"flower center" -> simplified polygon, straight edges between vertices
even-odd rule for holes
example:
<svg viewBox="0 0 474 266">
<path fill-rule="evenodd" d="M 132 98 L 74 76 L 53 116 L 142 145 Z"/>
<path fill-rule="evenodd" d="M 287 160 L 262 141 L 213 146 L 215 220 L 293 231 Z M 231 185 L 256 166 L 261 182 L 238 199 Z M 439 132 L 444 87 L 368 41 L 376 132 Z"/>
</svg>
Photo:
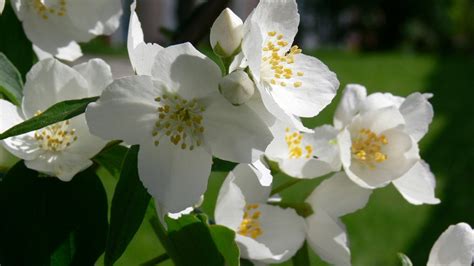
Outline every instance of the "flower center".
<svg viewBox="0 0 474 266">
<path fill-rule="evenodd" d="M 296 131 L 291 133 L 289 128 L 286 128 L 285 140 L 287 144 L 289 152 L 289 157 L 290 159 L 294 159 L 301 158 L 304 154 L 304 157 L 308 159 L 312 157 L 313 153 L 313 146 L 311 145 L 307 145 L 303 147 L 302 143 L 303 135 Z"/>
<path fill-rule="evenodd" d="M 40 148 L 46 151 L 57 152 L 62 151 L 68 147 L 79 138 L 75 135 L 76 129 L 69 129 L 70 122 L 67 120 L 65 121 L 56 123 L 48 126 L 39 130 L 35 131 L 34 137 L 37 141 Z M 34 116 L 41 114 L 39 110 Z"/>
<path fill-rule="evenodd" d="M 261 75 L 263 79 L 273 85 L 278 85 L 282 87 L 291 86 L 297 88 L 302 86 L 302 82 L 297 79 L 297 77 L 302 77 L 305 73 L 301 71 L 295 71 L 293 65 L 295 62 L 295 55 L 299 54 L 303 51 L 295 45 L 289 48 L 289 43 L 284 40 L 284 36 L 273 31 L 267 33 L 267 44 L 262 49 L 262 58 Z"/>
<path fill-rule="evenodd" d="M 243 219 L 240 226 L 239 225 L 238 233 L 241 235 L 250 237 L 254 239 L 255 239 L 262 235 L 263 232 L 261 228 L 259 220 L 261 213 L 258 209 L 260 205 L 256 204 L 247 204 L 245 208 L 244 215 Z"/>
<path fill-rule="evenodd" d="M 67 5 L 67 0 L 62 0 L 48 1 L 48 4 L 46 4 L 46 0 L 32 0 L 32 5 L 37 14 L 42 18 L 46 20 L 49 18 L 49 15 L 65 16 L 67 12 L 66 3 Z M 54 4 L 50 2 L 55 2 Z"/>
<path fill-rule="evenodd" d="M 191 150 L 202 145 L 204 128 L 202 124 L 203 118 L 202 114 L 205 110 L 205 107 L 198 103 L 196 99 L 189 101 L 177 95 L 163 95 L 154 99 L 161 105 L 157 108 L 158 115 L 158 119 L 153 130 L 152 134 L 155 139 L 154 144 L 158 146 L 163 137 L 168 138 L 175 145 L 179 145 L 183 150 L 187 149 Z"/>
<path fill-rule="evenodd" d="M 381 151 L 384 145 L 388 144 L 387 138 L 383 135 L 378 135 L 368 129 L 361 129 L 357 137 L 352 140 L 352 145 L 351 149 L 352 153 L 355 158 L 368 166 L 369 168 L 374 169 L 376 165 L 376 163 L 380 163 L 384 161 L 389 157 Z"/>
</svg>

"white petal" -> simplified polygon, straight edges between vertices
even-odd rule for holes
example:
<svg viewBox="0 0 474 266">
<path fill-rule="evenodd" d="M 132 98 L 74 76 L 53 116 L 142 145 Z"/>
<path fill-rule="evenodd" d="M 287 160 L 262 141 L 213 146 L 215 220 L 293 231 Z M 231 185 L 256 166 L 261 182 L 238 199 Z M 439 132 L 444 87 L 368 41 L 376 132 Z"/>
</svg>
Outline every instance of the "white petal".
<svg viewBox="0 0 474 266">
<path fill-rule="evenodd" d="M 314 133 L 307 133 L 303 135 L 306 141 L 313 146 L 314 154 L 318 159 L 327 163 L 331 166 L 333 171 L 337 171 L 341 168 L 341 164 L 339 152 L 339 148 L 337 144 L 337 136 L 339 132 L 337 129 L 329 125 L 324 125 L 314 129 Z"/>
<path fill-rule="evenodd" d="M 365 87 L 361 85 L 357 84 L 347 84 L 344 90 L 342 97 L 338 106 L 335 112 L 334 119 L 334 124 L 336 128 L 341 128 L 350 123 L 352 119 L 360 110 L 360 106 L 367 96 L 367 92 Z"/>
<path fill-rule="evenodd" d="M 181 96 L 187 99 L 191 99 L 197 97 L 204 97 L 211 93 L 217 92 L 219 80 L 221 79 L 221 70 L 213 61 L 197 50 L 189 43 L 183 43 L 162 49 L 157 55 L 151 72 L 153 77 L 162 81 L 168 88 L 168 89 L 177 93 Z"/>
<path fill-rule="evenodd" d="M 345 227 L 339 219 L 330 216 L 322 210 L 306 218 L 307 232 L 307 242 L 317 255 L 327 262 L 333 265 L 351 265 L 351 253 L 349 247 L 348 238 Z"/>
<path fill-rule="evenodd" d="M 87 96 L 90 97 L 99 96 L 102 92 L 113 80 L 111 69 L 107 63 L 101 59 L 92 59 L 87 62 L 72 67 L 81 74 L 85 80 L 87 80 L 89 85 L 88 87 L 89 91 Z"/>
<path fill-rule="evenodd" d="M 95 35 L 111 35 L 119 26 L 122 13 L 122 6 L 120 0 L 83 0 L 79 1 L 67 1 L 67 12 L 72 22 L 80 30 L 91 33 Z"/>
<path fill-rule="evenodd" d="M 354 118 L 349 126 L 351 133 L 357 132 L 361 129 L 369 129 L 376 134 L 380 134 L 385 131 L 391 129 L 405 125 L 405 121 L 402 115 L 398 109 L 394 107 L 385 108 L 373 110 L 368 111 L 359 115 Z"/>
<path fill-rule="evenodd" d="M 401 177 L 393 181 L 393 183 L 397 189 L 402 195 L 406 200 L 412 204 L 418 205 L 423 204 L 436 204 L 441 203 L 439 199 L 435 197 L 435 178 L 433 174 L 430 170 L 428 165 L 423 161 L 419 161 L 405 174 Z"/>
<path fill-rule="evenodd" d="M 151 75 L 151 70 L 155 60 L 156 54 L 164 48 L 159 45 L 154 43 L 145 43 L 143 33 L 139 19 L 136 12 L 136 1 L 134 1 L 131 6 L 131 10 L 129 26 L 128 35 L 127 45 L 129 57 L 132 65 L 135 71 L 139 75 Z"/>
<path fill-rule="evenodd" d="M 436 266 L 441 265 L 446 266 L 471 265 L 474 260 L 474 232 L 468 224 L 464 223 L 461 223 L 449 226 L 447 230 L 443 232 L 434 245 L 430 253 L 427 265 L 430 266 Z"/>
<path fill-rule="evenodd" d="M 393 107 L 398 109 L 405 99 L 402 97 L 392 95 L 394 94 L 388 93 L 374 93 L 370 95 L 369 95 L 362 104 L 361 107 L 361 111 L 364 112 L 390 107 Z"/>
<path fill-rule="evenodd" d="M 277 85 L 273 85 L 271 93 L 278 105 L 287 112 L 300 117 L 311 117 L 315 116 L 332 101 L 339 86 L 339 82 L 335 74 L 328 69 L 321 61 L 313 57 L 302 54 L 294 55 L 295 63 L 290 66 L 294 73 L 301 72 L 305 74 L 302 76 L 296 76 L 285 81 L 287 85 L 284 87 Z M 293 86 L 296 82 L 300 82 L 301 86 L 297 87 Z"/>
<path fill-rule="evenodd" d="M 279 261 L 285 256 L 287 252 L 283 252 L 282 254 L 274 254 L 268 247 L 261 243 L 249 237 L 243 236 L 237 233 L 236 238 L 236 243 L 238 244 L 240 252 L 240 256 L 243 258 L 250 259 L 254 261 L 268 261 L 266 260 L 275 261 Z"/>
<path fill-rule="evenodd" d="M 258 174 L 259 175 L 261 174 L 258 169 L 248 164 L 239 164 L 230 172 L 227 178 L 233 180 L 232 182 L 239 187 L 244 197 L 246 202 L 253 203 L 262 203 L 266 202 L 271 192 L 271 187 L 267 186 L 262 186 L 259 182 Z"/>
<path fill-rule="evenodd" d="M 305 226 L 304 219 L 296 214 L 294 210 L 289 208 L 285 209 L 275 206 L 260 204 L 258 210 L 261 212 L 259 220 L 262 232 L 262 234 L 255 239 L 255 241 L 262 244 L 270 250 L 273 255 L 265 258 L 262 254 L 256 254 L 257 256 L 251 256 L 253 255 L 250 250 L 250 246 L 245 249 L 241 250 L 242 256 L 254 260 L 259 260 L 268 263 L 276 263 L 285 261 L 292 257 L 302 245 L 305 239 Z M 246 243 L 250 242 L 251 238 L 249 237 L 245 237 L 248 239 Z M 238 237 L 236 241 L 240 241 Z"/>
<path fill-rule="evenodd" d="M 91 133 L 104 139 L 110 140 L 117 139 L 123 140 L 129 144 L 138 144 L 153 145 L 152 134 L 155 122 L 158 118 L 157 113 L 157 106 L 154 100 L 156 97 L 162 95 L 163 91 L 161 84 L 152 81 L 151 77 L 145 76 L 133 76 L 115 80 L 110 86 L 105 89 L 100 99 L 95 103 L 90 103 L 86 111 L 86 117 Z"/>
<path fill-rule="evenodd" d="M 400 105 L 400 111 L 404 117 L 406 121 L 406 130 L 417 142 L 427 133 L 429 125 L 432 121 L 434 113 L 432 105 L 428 101 L 422 94 L 418 93 L 413 93 L 407 97 L 405 101 Z"/>
<path fill-rule="evenodd" d="M 77 154 L 73 154 L 66 152 L 61 152 L 59 153 L 46 153 L 42 154 L 33 160 L 29 160 L 25 161 L 25 165 L 29 168 L 49 175 L 57 177 L 63 181 L 71 181 L 76 174 L 92 165 L 92 163 L 89 159 Z"/>
<path fill-rule="evenodd" d="M 224 182 L 220 188 L 214 215 L 216 224 L 220 224 L 225 226 L 235 231 L 237 231 L 243 219 L 244 213 L 244 208 L 246 204 L 244 196 L 242 193 L 240 188 L 235 184 L 233 182 L 235 178 L 231 175 L 229 175 Z"/>
<path fill-rule="evenodd" d="M 317 216 L 321 210 L 333 217 L 339 217 L 353 212 L 364 207 L 367 203 L 372 192 L 371 190 L 362 188 L 350 180 L 344 172 L 340 172 L 322 182 L 311 194 L 307 199 L 306 202 L 311 205 Z"/>
<path fill-rule="evenodd" d="M 33 133 L 29 133 L 17 136 L 16 136 L 0 141 L 8 151 L 17 157 L 21 158 L 26 160 L 36 158 L 40 152 L 37 144 L 32 136 Z M 7 101 L 0 99 L 0 132 L 3 132 L 12 127 L 24 121 L 22 112 L 18 107 Z"/>
<path fill-rule="evenodd" d="M 5 0 L 0 0 L 0 16 L 3 12 L 3 11 L 5 4 Z"/>
<path fill-rule="evenodd" d="M 210 31 L 210 41 L 211 47 L 215 50 L 218 43 L 221 49 L 225 54 L 219 56 L 232 56 L 237 50 L 240 46 L 242 41 L 243 35 L 243 23 L 241 19 L 230 9 L 226 7 L 216 19 L 213 24 Z"/>
<path fill-rule="evenodd" d="M 312 158 L 314 159 L 285 159 L 279 160 L 279 166 L 282 171 L 288 175 L 297 178 L 307 178 L 305 179 L 320 177 L 325 175 L 333 171 L 333 169 L 328 163 L 318 159 Z"/>
<path fill-rule="evenodd" d="M 33 44 L 33 49 L 39 60 L 48 59 L 46 58 L 56 57 L 56 58 L 68 61 L 73 61 L 77 59 L 83 55 L 80 47 L 78 43 L 74 41 L 71 41 L 63 45 L 62 47 L 58 47 L 53 50 L 54 54 L 52 54 L 43 50 L 39 47 Z"/>
<path fill-rule="evenodd" d="M 281 122 L 290 126 L 290 127 L 298 129 L 300 131 L 307 132 L 311 132 L 313 131 L 305 127 L 299 118 L 287 112 L 281 107 L 277 103 L 270 93 L 269 91 L 270 89 L 266 83 L 257 83 L 257 87 L 261 96 L 262 101 L 264 105 L 271 114 Z"/>
<path fill-rule="evenodd" d="M 269 186 L 272 184 L 273 178 L 271 171 L 267 168 L 270 168 L 262 161 L 265 159 L 261 158 L 260 159 L 252 163 L 250 166 L 256 170 L 257 177 L 259 181 L 262 186 Z"/>
<path fill-rule="evenodd" d="M 42 112 L 56 103 L 67 100 L 86 98 L 88 95 L 88 83 L 77 71 L 55 59 L 45 59 L 34 65 L 27 75 L 25 85 L 23 92 L 24 96 L 22 106 L 26 118 L 30 118 L 34 116 L 36 112 L 40 111 Z"/>
<path fill-rule="evenodd" d="M 257 90 L 255 90 L 253 96 L 246 103 L 246 105 L 250 107 L 254 112 L 258 114 L 260 118 L 264 121 L 267 126 L 270 127 L 275 124 L 277 120 L 274 115 L 271 114 L 267 109 L 264 104 L 260 95 L 260 92 Z"/>
<path fill-rule="evenodd" d="M 213 97 L 208 99 L 209 103 L 203 115 L 204 137 L 206 142 L 210 145 L 213 155 L 222 159 L 235 162 L 246 163 L 250 163 L 256 161 L 266 148 L 272 139 L 272 135 L 263 121 L 247 105 L 233 106 L 219 94 L 215 94 Z"/>
<path fill-rule="evenodd" d="M 86 122 L 85 116 L 83 114 L 70 119 L 69 130 L 75 129 L 76 141 L 72 142 L 70 146 L 66 148 L 66 152 L 73 154 L 80 155 L 85 158 L 90 159 L 96 155 L 104 148 L 107 143 L 108 142 L 98 137 L 91 134 Z"/>
<path fill-rule="evenodd" d="M 153 145 L 141 145 L 138 157 L 138 165 L 139 175 L 141 180 L 148 191 L 165 209 L 172 213 L 179 212 L 197 203 L 206 190 L 208 178 L 211 170 L 212 158 L 210 154 L 203 148 L 197 148 L 192 151 L 188 150 L 184 150 L 168 141 L 163 141 L 157 147 Z"/>
</svg>

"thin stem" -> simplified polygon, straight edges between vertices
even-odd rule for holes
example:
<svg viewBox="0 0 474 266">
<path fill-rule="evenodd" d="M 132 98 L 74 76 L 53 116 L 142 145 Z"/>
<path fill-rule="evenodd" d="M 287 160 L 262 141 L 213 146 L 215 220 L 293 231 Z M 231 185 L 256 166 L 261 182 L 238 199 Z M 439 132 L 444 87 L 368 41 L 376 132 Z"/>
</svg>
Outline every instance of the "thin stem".
<svg viewBox="0 0 474 266">
<path fill-rule="evenodd" d="M 167 253 L 164 253 L 148 261 L 141 264 L 141 266 L 153 266 L 161 263 L 171 258 L 169 256 Z"/>
</svg>

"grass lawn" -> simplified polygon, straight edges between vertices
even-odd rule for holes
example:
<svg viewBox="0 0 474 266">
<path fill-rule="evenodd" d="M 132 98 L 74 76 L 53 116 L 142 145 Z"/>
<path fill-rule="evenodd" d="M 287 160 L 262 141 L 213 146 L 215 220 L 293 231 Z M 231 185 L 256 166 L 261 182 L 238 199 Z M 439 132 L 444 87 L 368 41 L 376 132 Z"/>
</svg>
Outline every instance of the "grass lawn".
<svg viewBox="0 0 474 266">
<path fill-rule="evenodd" d="M 354 265 L 400 265 L 397 256 L 397 252 L 403 252 L 413 259 L 415 265 L 425 264 L 431 247 L 438 236 L 450 224 L 463 221 L 474 225 L 474 182 L 472 161 L 474 157 L 473 135 L 474 131 L 473 108 L 471 102 L 474 89 L 474 59 L 393 53 L 354 54 L 337 51 L 323 51 L 314 53 L 337 74 L 341 83 L 341 89 L 348 83 L 357 83 L 364 84 L 370 92 L 381 91 L 404 96 L 416 91 L 431 92 L 436 95 L 432 100 L 435 110 L 435 120 L 428 135 L 421 142 L 422 157 L 430 164 L 437 179 L 437 195 L 443 203 L 436 206 L 415 206 L 408 204 L 392 186 L 377 190 L 373 194 L 366 208 L 343 218 L 349 233 Z M 146 218 L 127 250 L 116 265 L 138 265 L 164 252 L 154 234 L 148 221 L 154 211 L 150 208 Z M 302 201 L 321 180 L 307 180 L 299 183 L 282 193 L 284 200 L 293 202 Z M 210 180 L 209 189 L 203 210 L 212 212 L 217 191 L 225 173 L 213 173 Z M 304 121 L 309 127 L 331 122 L 335 107 L 340 97 L 340 93 L 332 104 L 316 118 Z M 111 199 L 115 181 L 104 173 L 103 180 Z M 311 258 L 312 265 L 325 265 L 312 253 Z M 169 261 L 159 265 L 173 265 Z M 293 265 L 289 262 L 282 265 Z"/>
</svg>

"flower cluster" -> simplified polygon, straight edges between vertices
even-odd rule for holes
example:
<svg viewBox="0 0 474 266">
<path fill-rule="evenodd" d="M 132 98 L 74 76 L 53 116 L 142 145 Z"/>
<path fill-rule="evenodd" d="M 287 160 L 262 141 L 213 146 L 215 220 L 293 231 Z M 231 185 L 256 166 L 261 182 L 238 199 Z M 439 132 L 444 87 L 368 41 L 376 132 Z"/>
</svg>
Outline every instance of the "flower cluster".
<svg viewBox="0 0 474 266">
<path fill-rule="evenodd" d="M 42 59 L 52 55 L 59 59 L 74 60 L 81 54 L 76 41 L 87 41 L 97 35 L 110 33 L 116 29 L 122 11 L 118 0 L 93 1 L 65 0 L 46 1 L 34 0 L 12 0 L 14 9 L 41 60 L 31 69 L 26 78 L 21 106 L 0 99 L 0 132 L 38 116 L 59 102 L 98 96 L 98 100 L 89 104 L 84 114 L 23 134 L 0 140 L 0 170 L 10 167 L 17 156 L 29 168 L 67 182 L 93 164 L 92 160 L 110 141 L 120 140 L 126 145 L 139 145 L 137 164 L 139 178 L 154 200 L 160 220 L 166 215 L 174 219 L 198 206 L 206 190 L 214 158 L 237 164 L 227 176 L 219 191 L 213 221 L 234 231 L 241 256 L 256 263 L 280 263 L 292 258 L 305 242 L 324 260 L 334 265 L 350 265 L 349 238 L 341 217 L 365 207 L 373 190 L 392 184 L 410 204 L 437 204 L 441 201 L 435 197 L 435 179 L 428 165 L 419 155 L 418 143 L 427 132 L 433 117 L 430 94 L 413 93 L 405 98 L 387 93 L 368 93 L 362 85 L 350 84 L 346 86 L 331 125 L 322 125 L 312 129 L 305 126 L 301 118 L 314 117 L 333 100 L 339 87 L 337 76 L 323 63 L 314 57 L 307 55 L 293 42 L 298 31 L 299 17 L 296 0 L 262 0 L 244 22 L 229 9 L 225 9 L 215 21 L 210 31 L 210 42 L 215 53 L 222 61 L 223 69 L 188 42 L 167 47 L 145 42 L 134 2 L 131 7 L 127 48 L 135 75 L 113 80 L 109 65 L 97 58 L 71 68 L 54 58 Z M 294 180 L 320 178 L 324 179 L 299 206 L 287 205 L 273 185 L 274 175 L 283 172 Z M 434 265 L 446 258 L 452 234 L 463 239 L 472 250 L 472 229 L 460 225 L 449 229 L 434 246 L 430 261 Z M 467 262 L 469 254 L 461 246 L 459 258 Z M 459 236 L 458 230 L 469 231 L 469 237 Z"/>
</svg>

